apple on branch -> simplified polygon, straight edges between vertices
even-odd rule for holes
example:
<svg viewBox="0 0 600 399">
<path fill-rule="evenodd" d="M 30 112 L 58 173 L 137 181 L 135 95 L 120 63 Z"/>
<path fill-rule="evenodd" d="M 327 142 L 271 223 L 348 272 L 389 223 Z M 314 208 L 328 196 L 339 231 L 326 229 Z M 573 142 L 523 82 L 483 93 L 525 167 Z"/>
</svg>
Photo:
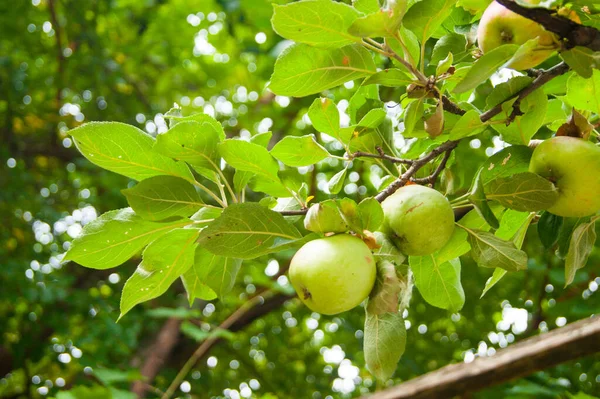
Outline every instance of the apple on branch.
<svg viewBox="0 0 600 399">
<path fill-rule="evenodd" d="M 406 255 L 428 255 L 442 248 L 450 238 L 454 229 L 454 213 L 450 204 L 446 197 L 436 190 L 428 187 L 414 184 L 402 187 L 384 201 L 382 207 L 385 215 L 383 232 L 389 236 L 399 250 Z"/>
<path fill-rule="evenodd" d="M 376 264 L 373 255 L 368 247 L 360 238 L 347 234 L 339 234 L 333 236 L 310 241 L 301 247 L 296 253 L 291 261 L 289 272 L 290 281 L 303 303 L 312 310 L 327 315 L 331 315 L 347 311 L 359 305 L 369 294 L 374 286 L 376 275 Z"/>
<path fill-rule="evenodd" d="M 559 190 L 559 196 L 557 200 L 548 211 L 553 214 L 566 217 L 583 217 L 592 215 L 600 210 L 600 147 L 580 138 L 564 136 L 559 136 L 541 142 L 534 150 L 530 163 L 529 170 L 542 176 L 553 182 Z"/>
<path fill-rule="evenodd" d="M 532 68 L 540 64 L 552 55 L 559 47 L 556 35 L 546 30 L 539 24 L 508 9 L 494 1 L 485 10 L 480 20 L 477 35 L 478 45 L 482 52 L 486 53 L 504 44 L 514 44 L 521 45 L 532 39 L 538 38 L 538 47 L 526 56 L 521 57 L 507 66 L 513 69 L 520 70 Z M 580 22 L 576 14 L 572 12 L 567 16 L 575 21 Z M 541 0 L 522 0 L 533 5 L 539 4 Z"/>
</svg>

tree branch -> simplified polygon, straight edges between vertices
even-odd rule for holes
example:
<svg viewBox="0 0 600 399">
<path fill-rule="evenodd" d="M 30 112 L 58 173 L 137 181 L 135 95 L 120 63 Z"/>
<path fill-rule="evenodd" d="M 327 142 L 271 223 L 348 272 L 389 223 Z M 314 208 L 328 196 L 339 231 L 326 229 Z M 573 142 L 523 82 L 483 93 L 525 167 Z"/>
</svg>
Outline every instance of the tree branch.
<svg viewBox="0 0 600 399">
<path fill-rule="evenodd" d="M 144 381 L 153 381 L 161 368 L 170 355 L 173 349 L 179 340 L 180 327 L 182 320 L 175 318 L 169 318 L 163 325 L 154 342 L 148 349 L 146 354 L 146 358 L 143 365 L 140 369 L 140 373 L 144 379 L 133 382 L 130 390 L 139 398 L 143 398 L 151 387 Z"/>
<path fill-rule="evenodd" d="M 505 349 L 499 350 L 494 356 L 478 358 L 474 362 L 455 364 L 447 366 L 391 388 L 365 397 L 369 399 L 425 399 L 448 398 L 468 392 L 473 392 L 525 376 L 556 365 L 595 353 L 600 352 L 600 317 L 594 317 L 569 324 L 562 328 L 524 340 Z"/>
<path fill-rule="evenodd" d="M 410 180 L 419 169 L 434 159 L 439 155 L 445 152 L 450 152 L 458 145 L 458 141 L 447 141 L 427 154 L 413 162 L 412 164 L 401 177 L 392 183 L 384 190 L 375 196 L 376 201 L 381 202 L 391 195 Z"/>
<path fill-rule="evenodd" d="M 250 299 L 241 306 L 219 325 L 219 329 L 223 329 L 235 331 L 240 329 L 257 318 L 262 316 L 277 308 L 291 297 L 283 294 L 264 293 L 258 294 Z M 162 397 L 162 399 L 170 399 L 179 385 L 189 372 L 197 363 L 214 345 L 221 340 L 217 337 L 213 337 L 204 341 L 196 350 L 180 370 L 169 386 Z"/>
<path fill-rule="evenodd" d="M 600 51 L 600 31 L 590 26 L 584 26 L 559 15 L 553 10 L 542 8 L 529 8 L 520 5 L 513 0 L 495 0 L 500 4 L 512 11 L 541 25 L 547 30 L 556 34 L 562 39 L 567 40 L 567 47 L 581 46 L 589 48 L 594 51 Z"/>
<path fill-rule="evenodd" d="M 411 165 L 415 161 L 408 159 L 404 159 L 398 158 L 385 154 L 381 148 L 377 147 L 378 154 L 374 154 L 360 151 L 355 152 L 351 154 L 351 158 L 365 157 L 370 158 L 374 158 L 381 159 L 389 161 L 393 163 L 398 163 Z"/>
<path fill-rule="evenodd" d="M 566 73 L 570 68 L 566 63 L 562 62 L 551 68 L 540 73 L 529 86 L 526 87 L 505 101 L 509 100 L 516 97 L 517 99 L 513 105 L 513 112 L 509 118 L 509 122 L 512 122 L 520 110 L 520 103 L 523 99 L 542 86 L 554 78 Z M 502 103 L 495 106 L 482 114 L 481 113 L 480 120 L 484 122 L 488 121 L 502 112 Z"/>
</svg>

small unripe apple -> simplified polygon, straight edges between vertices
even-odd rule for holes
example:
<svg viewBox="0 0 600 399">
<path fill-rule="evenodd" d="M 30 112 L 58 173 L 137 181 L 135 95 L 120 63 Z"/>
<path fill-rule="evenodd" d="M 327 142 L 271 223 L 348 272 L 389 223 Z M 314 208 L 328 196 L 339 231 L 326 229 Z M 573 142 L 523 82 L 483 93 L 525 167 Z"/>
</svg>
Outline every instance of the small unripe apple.
<svg viewBox="0 0 600 399">
<path fill-rule="evenodd" d="M 384 233 L 388 234 L 400 251 L 406 255 L 428 255 L 442 248 L 452 235 L 454 228 L 454 213 L 451 206 L 446 197 L 434 189 L 418 185 L 409 185 L 400 188 L 393 194 L 382 202 L 382 206 L 384 213 Z"/>
<path fill-rule="evenodd" d="M 579 138 L 564 136 L 559 136 L 544 141 L 535 148 L 530 163 L 529 170 L 542 176 L 553 182 L 558 189 L 559 193 L 558 200 L 547 210 L 553 214 L 566 217 L 583 217 L 595 214 L 600 210 L 600 148 L 592 143 Z"/>
<path fill-rule="evenodd" d="M 522 70 L 535 67 L 552 55 L 556 49 L 555 36 L 552 32 L 547 31 L 539 24 L 509 10 L 497 2 L 493 1 L 484 12 L 479 23 L 477 34 L 478 45 L 482 52 L 486 53 L 504 44 L 514 44 L 521 45 L 530 40 L 538 37 L 538 48 L 532 51 L 528 56 L 521 58 L 516 62 L 514 62 L 508 67 L 518 70 Z M 524 0 L 530 4 L 538 4 L 541 0 Z"/>
<path fill-rule="evenodd" d="M 314 240 L 307 243 L 298 250 L 291 261 L 289 272 L 290 281 L 303 303 L 312 310 L 327 315 L 337 314 L 351 309 L 359 305 L 370 293 L 374 285 L 376 274 L 376 266 L 374 258 L 370 250 L 364 242 L 358 238 L 347 234 L 341 234 Z"/>
</svg>

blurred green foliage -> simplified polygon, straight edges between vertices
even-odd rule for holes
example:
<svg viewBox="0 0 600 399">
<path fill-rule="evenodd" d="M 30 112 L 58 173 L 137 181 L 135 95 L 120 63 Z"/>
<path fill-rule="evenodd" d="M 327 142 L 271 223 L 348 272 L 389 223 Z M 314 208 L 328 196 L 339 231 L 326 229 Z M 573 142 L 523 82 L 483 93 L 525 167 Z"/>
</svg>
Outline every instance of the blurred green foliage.
<svg viewBox="0 0 600 399">
<path fill-rule="evenodd" d="M 148 351 L 168 317 L 186 318 L 176 344 L 151 385 L 163 391 L 195 349 L 207 326 L 216 327 L 249 298 L 266 289 L 292 296 L 285 276 L 273 280 L 286 266 L 290 253 L 245 262 L 230 300 L 208 304 L 197 300 L 190 311 L 180 282 L 165 295 L 135 308 L 117 324 L 119 296 L 123 283 L 136 267 L 135 259 L 115 270 L 91 271 L 59 260 L 83 223 L 106 211 L 127 205 L 120 191 L 130 183 L 126 178 L 96 168 L 78 154 L 66 132 L 88 120 L 114 120 L 134 124 L 154 135 L 167 127 L 161 115 L 178 102 L 186 114 L 201 111 L 214 115 L 224 126 L 228 136 L 249 136 L 272 130 L 274 143 L 283 136 L 315 133 L 305 117 L 313 98 L 275 97 L 264 89 L 283 44 L 270 27 L 271 2 L 264 0 L 21 0 L 0 2 L 0 221 L 0 398 L 130 398 L 129 388 L 149 355 Z M 364 367 L 362 348 L 363 311 L 359 308 L 334 318 L 311 313 L 296 299 L 290 299 L 232 333 L 215 334 L 223 339 L 194 367 L 177 394 L 183 397 L 328 398 L 355 397 L 379 388 Z M 527 273 L 510 274 L 480 300 L 482 289 L 491 272 L 463 259 L 462 281 L 467 300 L 459 315 L 428 306 L 415 292 L 407 318 L 409 344 L 391 385 L 449 364 L 488 355 L 527 336 L 600 312 L 598 267 L 600 252 L 596 250 L 573 284 L 564 290 L 563 262 L 545 251 L 532 227 L 524 245 L 531 257 Z M 600 357 L 593 356 L 476 394 L 476 398 L 566 398 L 566 393 L 600 395 Z M 461 144 L 444 179 L 446 188 L 458 191 L 469 182 L 495 136 L 490 130 L 477 145 Z M 375 193 L 379 169 L 362 163 L 350 170 L 345 195 L 358 199 Z M 318 201 L 328 197 L 323 193 L 328 180 L 341 168 L 334 158 L 313 174 L 308 171 L 296 178 L 307 183 Z M 348 85 L 327 93 L 344 107 L 356 88 Z M 396 101 L 401 93 L 386 89 L 381 96 L 386 101 Z M 341 155 L 343 150 L 328 143 L 329 152 Z M 485 100 L 483 87 L 476 95 Z"/>
</svg>

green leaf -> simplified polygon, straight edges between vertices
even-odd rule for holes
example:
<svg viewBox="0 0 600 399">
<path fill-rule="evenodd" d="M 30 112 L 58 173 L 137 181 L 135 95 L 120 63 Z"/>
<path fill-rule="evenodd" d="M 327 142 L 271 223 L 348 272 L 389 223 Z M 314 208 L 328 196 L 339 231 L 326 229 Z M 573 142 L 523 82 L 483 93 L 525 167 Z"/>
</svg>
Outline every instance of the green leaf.
<svg viewBox="0 0 600 399">
<path fill-rule="evenodd" d="M 349 28 L 355 20 L 360 17 L 360 13 L 348 5 L 331 1 L 309 0 L 304 0 L 284 5 L 273 4 L 274 11 L 271 22 L 274 31 L 284 38 L 313 46 L 324 48 L 339 48 L 359 40 L 347 32 Z"/>
<path fill-rule="evenodd" d="M 377 262 L 384 261 L 388 261 L 393 263 L 396 265 L 400 265 L 406 260 L 406 256 L 400 252 L 387 235 L 379 231 L 375 231 L 374 233 L 377 243 L 380 247 L 373 251 L 374 256 Z"/>
<path fill-rule="evenodd" d="M 275 252 L 289 241 L 296 241 L 302 237 L 296 228 L 284 220 L 283 216 L 256 203 L 232 204 L 224 210 L 221 216 L 202 231 L 199 240 L 200 245 L 217 255 L 228 256 L 244 259 L 250 259 L 265 254 Z"/>
<path fill-rule="evenodd" d="M 217 146 L 223 139 L 220 131 L 215 128 L 213 122 L 203 122 L 188 121 L 178 123 L 168 131 L 157 136 L 154 146 L 154 150 L 169 157 L 186 162 L 192 166 L 197 172 L 215 182 L 215 174 L 219 169 L 220 160 Z"/>
<path fill-rule="evenodd" d="M 467 54 L 467 41 L 464 35 L 451 32 L 443 36 L 435 43 L 431 57 L 430 64 L 436 64 L 443 60 L 450 52 L 454 57 L 458 61 Z"/>
<path fill-rule="evenodd" d="M 567 82 L 567 93 L 566 98 L 570 105 L 579 110 L 587 110 L 600 115 L 600 70 L 594 70 L 592 78 L 586 79 L 578 75 L 572 75 Z"/>
<path fill-rule="evenodd" d="M 407 7 L 406 0 L 388 0 L 386 5 L 381 9 L 376 12 L 357 19 L 350 27 L 348 31 L 354 36 L 363 37 L 392 37 L 396 35 L 401 23 Z"/>
<path fill-rule="evenodd" d="M 494 124 L 493 128 L 502 134 L 503 140 L 511 144 L 528 145 L 530 140 L 542 126 L 544 122 L 548 106 L 548 98 L 541 88 L 531 93 L 521 101 L 519 108 L 523 115 L 517 116 L 513 122 L 508 126 L 501 124 Z M 512 101 L 502 105 L 507 117 L 512 112 Z"/>
<path fill-rule="evenodd" d="M 350 99 L 347 112 L 350 117 L 351 124 L 357 124 L 360 119 L 372 109 L 376 108 L 380 108 L 384 106 L 383 102 L 380 100 L 378 87 L 371 85 L 366 86 L 361 85 Z"/>
<path fill-rule="evenodd" d="M 249 182 L 255 175 L 254 173 L 246 171 L 240 170 L 236 170 L 235 172 L 233 181 L 235 190 L 237 191 L 241 191 L 245 189 Z M 272 137 L 272 132 L 266 132 L 264 133 L 260 133 L 251 137 L 250 142 L 262 146 L 266 149 Z"/>
<path fill-rule="evenodd" d="M 500 268 L 495 268 L 493 273 L 491 277 L 487 280 L 483 291 L 480 297 L 481 298 L 494 286 L 508 273 L 507 270 Z"/>
<path fill-rule="evenodd" d="M 314 128 L 318 131 L 325 133 L 337 139 L 341 142 L 344 143 L 339 134 L 340 128 L 340 119 L 339 112 L 334 102 L 327 98 L 316 98 L 311 105 L 308 111 L 308 115 Z"/>
<path fill-rule="evenodd" d="M 450 132 L 450 140 L 458 140 L 462 138 L 472 136 L 481 133 L 487 126 L 481 122 L 479 113 L 474 110 L 470 110 L 463 114 L 457 122 L 452 128 Z"/>
<path fill-rule="evenodd" d="M 188 219 L 178 220 L 161 223 L 148 221 L 135 214 L 131 207 L 107 212 L 91 222 L 85 225 L 80 236 L 73 241 L 64 259 L 75 261 L 83 266 L 95 269 L 107 269 L 120 265 L 132 257 L 148 244 L 173 229 L 185 226 L 191 223 Z"/>
<path fill-rule="evenodd" d="M 525 76 L 517 76 L 495 86 L 486 98 L 486 106 L 488 109 L 504 102 L 513 97 L 526 87 L 530 85 L 533 80 L 531 77 Z"/>
<path fill-rule="evenodd" d="M 468 197 L 469 202 L 475 207 L 475 209 L 481 216 L 491 227 L 496 229 L 499 228 L 499 223 L 496 217 L 490 207 L 488 203 L 488 199 L 484 191 L 484 187 L 482 177 L 482 169 L 480 168 L 475 178 L 474 179 L 472 188 L 470 189 L 470 193 Z"/>
<path fill-rule="evenodd" d="M 369 51 L 359 45 L 351 45 L 338 49 L 324 50 L 300 44 L 288 47 L 281 53 L 275 64 L 274 72 L 271 78 L 270 90 L 277 94 L 298 97 L 308 96 L 340 85 L 346 82 L 371 75 L 377 71 L 371 55 Z"/>
<path fill-rule="evenodd" d="M 175 229 L 155 240 L 143 251 L 143 259 L 132 276 L 128 279 L 123 288 L 120 305 L 120 319 L 136 305 L 162 295 L 171 285 L 177 279 L 191 267 L 194 261 L 194 253 L 199 230 L 191 229 Z"/>
<path fill-rule="evenodd" d="M 473 259 L 480 267 L 493 268 L 500 268 L 509 271 L 517 271 L 527 269 L 527 254 L 517 248 L 513 242 L 504 240 L 488 232 L 466 228 L 459 224 L 459 226 L 466 230 L 469 234 L 468 238 L 471 249 L 471 255 Z"/>
<path fill-rule="evenodd" d="M 400 313 L 385 313 L 381 315 L 371 313 L 367 311 L 366 313 L 364 333 L 364 355 L 367 368 L 378 380 L 384 381 L 390 378 L 393 374 L 401 357 L 404 352 L 406 344 L 406 331 L 404 321 Z"/>
<path fill-rule="evenodd" d="M 454 93 L 463 93 L 474 89 L 489 78 L 493 74 L 508 61 L 509 61 L 518 49 L 520 46 L 513 44 L 506 44 L 500 46 L 485 54 L 477 60 L 471 69 L 467 73 L 465 77 L 458 83 L 454 89 Z"/>
<path fill-rule="evenodd" d="M 561 58 L 579 75 L 584 78 L 588 79 L 592 77 L 594 68 L 598 69 L 600 66 L 600 52 L 595 52 L 588 48 L 579 46 L 560 52 Z"/>
<path fill-rule="evenodd" d="M 451 52 L 449 52 L 445 58 L 439 61 L 439 62 L 436 68 L 436 76 L 439 76 L 447 72 L 450 67 L 452 66 L 454 59 L 454 58 Z"/>
<path fill-rule="evenodd" d="M 312 165 L 330 156 L 327 150 L 318 143 L 316 141 L 313 135 L 300 136 L 302 137 L 290 136 L 286 136 L 274 146 L 270 152 L 272 156 L 276 158 L 286 165 L 294 167 L 299 167 Z"/>
<path fill-rule="evenodd" d="M 271 180 L 279 181 L 278 174 L 279 166 L 270 154 L 268 150 L 260 145 L 240 140 L 232 139 L 227 139 L 219 144 L 219 151 L 221 155 L 229 165 L 238 170 L 250 172 L 269 178 Z"/>
<path fill-rule="evenodd" d="M 419 2 L 413 5 L 406 13 L 402 22 L 404 26 L 415 34 L 423 47 L 429 38 L 433 36 L 437 29 L 441 26 L 443 22 L 450 14 L 457 0 L 429 0 Z"/>
<path fill-rule="evenodd" d="M 537 224 L 537 230 L 539 238 L 543 245 L 547 248 L 551 248 L 557 244 L 564 221 L 563 217 L 555 215 L 549 212 L 543 212 Z"/>
<path fill-rule="evenodd" d="M 374 74 L 365 79 L 362 85 L 368 85 L 377 84 L 388 87 L 405 87 L 411 84 L 414 80 L 406 73 L 402 70 L 397 68 L 392 68 L 388 69 L 385 69 Z"/>
<path fill-rule="evenodd" d="M 168 115 L 171 110 L 164 115 L 165 119 L 168 119 L 170 123 L 170 128 L 172 128 L 177 124 L 183 122 L 197 122 L 202 125 L 209 124 L 214 130 L 218 132 L 219 141 L 225 139 L 225 133 L 222 125 L 215 119 L 209 115 L 202 113 L 197 113 L 184 117 L 180 115 Z"/>
<path fill-rule="evenodd" d="M 198 246 L 195 252 L 194 265 L 184 275 L 182 279 L 187 292 L 190 305 L 192 304 L 195 298 L 206 300 L 211 300 L 217 297 L 222 299 L 230 292 L 233 287 L 242 263 L 241 259 L 230 258 L 213 254 L 205 248 Z"/>
<path fill-rule="evenodd" d="M 424 111 L 423 99 L 421 98 L 410 102 L 405 110 L 404 115 L 404 125 L 405 129 L 403 132 L 403 136 L 410 136 L 416 126 L 418 121 L 420 121 L 423 115 Z"/>
<path fill-rule="evenodd" d="M 155 139 L 136 127 L 116 122 L 90 122 L 68 132 L 73 138 L 78 149 L 89 161 L 105 169 L 139 181 L 154 176 L 165 175 L 181 177 L 193 183 L 194 179 L 188 167 L 183 163 L 177 162 L 152 150 Z"/>
<path fill-rule="evenodd" d="M 360 215 L 363 230 L 374 231 L 378 229 L 382 224 L 384 219 L 384 215 L 383 210 L 380 203 L 373 197 L 369 197 L 361 201 L 358 205 L 358 211 Z"/>
<path fill-rule="evenodd" d="M 347 172 L 348 168 L 344 168 L 344 169 L 334 175 L 330 180 L 328 184 L 328 189 L 330 194 L 334 194 L 334 195 L 339 193 L 343 187 Z"/>
<path fill-rule="evenodd" d="M 508 147 L 496 153 L 486 160 L 482 167 L 482 180 L 485 186 L 489 185 L 493 180 L 501 178 L 508 178 L 517 174 L 528 172 L 530 160 L 533 152 L 529 147 L 521 145 Z"/>
<path fill-rule="evenodd" d="M 460 281 L 461 264 L 458 258 L 453 259 L 445 262 L 441 262 L 432 255 L 425 256 L 409 256 L 409 264 L 414 275 L 416 285 L 421 295 L 426 302 L 433 306 L 449 310 L 453 312 L 457 312 L 463 307 L 465 299 L 464 291 Z"/>
<path fill-rule="evenodd" d="M 196 271 L 194 267 L 191 267 L 182 277 L 182 282 L 186 291 L 188 300 L 190 306 L 192 306 L 196 298 L 203 300 L 209 301 L 218 297 L 214 290 L 204 283 L 197 275 Z"/>
<path fill-rule="evenodd" d="M 393 313 L 398 311 L 399 296 L 401 289 L 400 281 L 397 275 L 395 266 L 391 261 L 382 260 L 377 263 L 377 272 L 375 284 L 369 296 L 367 308 L 367 312 L 374 315 L 380 315 L 389 312 Z"/>
<path fill-rule="evenodd" d="M 495 235 L 500 238 L 507 240 L 511 239 L 517 248 L 521 249 L 523 242 L 529 226 L 535 215 L 534 213 L 521 212 L 509 209 L 503 214 L 499 229 L 496 231 Z M 484 296 L 488 291 L 506 275 L 507 271 L 500 268 L 496 268 L 492 276 L 487 280 L 483 291 L 480 298 Z"/>
<path fill-rule="evenodd" d="M 488 199 L 497 201 L 504 206 L 508 208 L 520 211 L 535 211 L 544 210 L 552 206 L 558 198 L 558 190 L 550 181 L 534 173 L 528 172 L 524 172 L 508 177 L 504 177 L 493 179 L 486 187 L 486 195 Z"/>
<path fill-rule="evenodd" d="M 354 0 L 352 3 L 353 7 L 359 11 L 365 14 L 370 14 L 379 11 L 380 7 L 379 0 Z"/>
<path fill-rule="evenodd" d="M 357 125 L 361 127 L 373 129 L 379 126 L 383 122 L 386 117 L 386 111 L 380 108 L 376 108 L 371 110 L 364 116 L 360 120 Z"/>
<path fill-rule="evenodd" d="M 170 217 L 186 217 L 191 215 L 201 208 L 205 206 L 196 190 L 192 184 L 178 177 L 166 176 L 157 176 L 143 180 L 135 186 L 129 189 L 121 190 L 126 197 L 129 204 L 132 207 L 136 214 L 145 219 L 156 221 L 164 220 Z"/>
<path fill-rule="evenodd" d="M 576 271 L 584 267 L 587 262 L 589 256 L 593 250 L 596 239 L 595 223 L 600 217 L 600 216 L 595 216 L 587 223 L 582 224 L 576 227 L 571 237 L 569 249 L 565 261 L 565 278 L 566 282 L 565 287 L 572 283 L 575 277 Z"/>
<path fill-rule="evenodd" d="M 286 197 L 291 195 L 290 190 L 285 183 L 280 180 L 271 177 L 269 178 L 259 175 L 255 175 L 250 181 L 249 185 L 252 190 L 256 192 L 262 192 L 275 197 Z"/>
<path fill-rule="evenodd" d="M 568 254 L 570 247 L 571 240 L 574 230 L 581 224 L 587 223 L 591 220 L 587 217 L 581 218 L 565 217 L 563 222 L 563 226 L 560 232 L 558 240 L 558 247 L 556 251 L 556 255 L 561 259 L 565 259 Z"/>
</svg>

